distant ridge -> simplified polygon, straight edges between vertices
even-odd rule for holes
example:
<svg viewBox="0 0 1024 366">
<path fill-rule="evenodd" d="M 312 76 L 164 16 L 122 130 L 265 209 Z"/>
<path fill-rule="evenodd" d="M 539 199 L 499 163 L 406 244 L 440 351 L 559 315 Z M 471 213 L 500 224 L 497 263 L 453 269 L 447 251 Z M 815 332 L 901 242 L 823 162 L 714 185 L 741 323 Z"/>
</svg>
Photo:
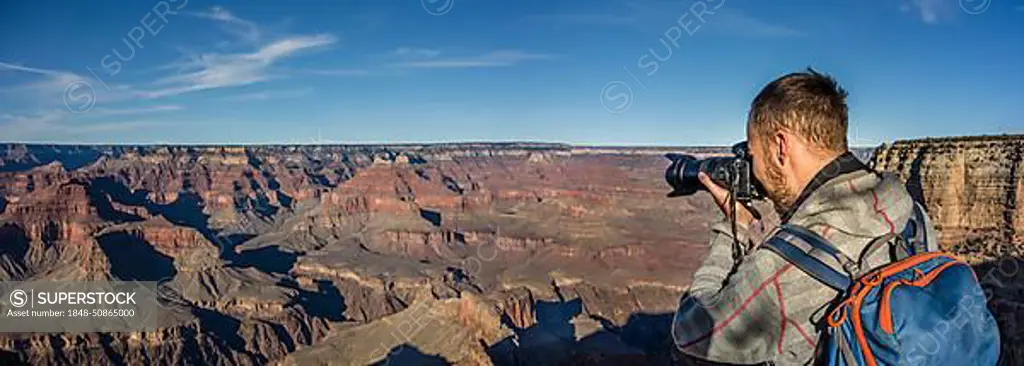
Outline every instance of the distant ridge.
<svg viewBox="0 0 1024 366">
<path fill-rule="evenodd" d="M 983 135 L 961 136 L 937 137 L 928 137 L 896 140 L 891 144 L 899 144 L 921 142 L 963 142 L 986 141 L 998 141 L 1017 140 L 1024 141 L 1024 134 L 1000 134 L 998 135 Z"/>
</svg>

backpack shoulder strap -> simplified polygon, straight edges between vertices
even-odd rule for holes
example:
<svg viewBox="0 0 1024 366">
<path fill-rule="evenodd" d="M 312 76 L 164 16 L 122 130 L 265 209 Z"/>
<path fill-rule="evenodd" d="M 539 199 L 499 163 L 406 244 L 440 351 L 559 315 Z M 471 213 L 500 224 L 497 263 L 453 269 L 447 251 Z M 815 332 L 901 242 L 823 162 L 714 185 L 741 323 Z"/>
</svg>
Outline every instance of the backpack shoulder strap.
<svg viewBox="0 0 1024 366">
<path fill-rule="evenodd" d="M 842 273 L 828 263 L 839 263 L 847 273 L 857 273 L 856 263 L 821 236 L 805 228 L 787 224 L 781 226 L 779 230 L 763 244 L 765 248 L 779 255 L 815 279 L 840 292 L 847 290 L 853 281 L 850 275 Z"/>
<path fill-rule="evenodd" d="M 909 244 L 909 248 L 912 252 L 911 255 L 924 253 L 928 251 L 927 230 L 926 223 L 923 210 L 919 204 L 915 202 L 913 204 L 913 215 L 908 221 L 901 235 L 905 242 Z"/>
</svg>

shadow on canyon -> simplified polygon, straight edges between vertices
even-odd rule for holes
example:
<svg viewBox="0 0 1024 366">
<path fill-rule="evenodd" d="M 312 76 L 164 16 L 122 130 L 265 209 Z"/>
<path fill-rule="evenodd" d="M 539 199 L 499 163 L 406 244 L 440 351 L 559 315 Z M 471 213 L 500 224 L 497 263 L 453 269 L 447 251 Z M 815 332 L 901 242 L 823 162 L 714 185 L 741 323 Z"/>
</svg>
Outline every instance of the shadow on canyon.
<svg viewBox="0 0 1024 366">
<path fill-rule="evenodd" d="M 930 148 L 930 146 L 922 147 L 920 152 L 916 155 L 912 161 L 909 176 L 906 182 L 906 188 L 913 200 L 919 203 L 926 212 L 928 211 L 927 202 L 924 196 L 923 178 L 921 170 L 923 161 L 925 154 Z"/>
<path fill-rule="evenodd" d="M 298 254 L 280 250 L 279 246 L 270 246 L 246 251 L 236 252 L 235 248 L 257 235 L 246 232 L 250 230 L 245 223 L 237 228 L 239 232 L 230 233 L 214 230 L 209 225 L 210 216 L 203 211 L 204 203 L 202 197 L 190 190 L 183 188 L 174 201 L 165 205 L 153 202 L 148 198 L 149 191 L 143 190 L 132 191 L 112 177 L 101 177 L 92 180 L 89 186 L 90 199 L 102 218 L 117 222 L 133 222 L 144 221 L 141 217 L 115 210 L 112 203 L 144 208 L 150 215 L 161 216 L 172 224 L 194 229 L 210 242 L 219 246 L 220 257 L 232 266 L 241 267 L 253 267 L 268 273 L 286 273 L 296 261 Z M 263 217 L 267 214 L 273 215 L 278 212 L 276 206 L 272 209 L 266 200 L 257 200 L 255 206 L 249 208 L 256 214 Z"/>
<path fill-rule="evenodd" d="M 388 353 L 385 359 L 371 365 L 376 366 L 403 366 L 407 365 L 418 366 L 450 365 L 451 363 L 442 357 L 434 355 L 429 355 L 424 353 L 413 345 L 407 344 L 402 344 L 391 349 Z"/>
<path fill-rule="evenodd" d="M 22 228 L 14 224 L 5 223 L 0 226 L 0 252 L 0 257 L 5 256 L 16 262 L 20 263 L 28 252 L 30 247 L 30 240 Z"/>
<path fill-rule="evenodd" d="M 316 280 L 317 291 L 299 290 L 300 292 L 297 302 L 300 303 L 310 316 L 324 318 L 331 321 L 338 322 L 347 320 L 344 315 L 347 309 L 344 295 L 339 290 L 331 281 L 321 280 Z"/>
<path fill-rule="evenodd" d="M 167 278 L 172 278 L 177 272 L 174 266 L 174 259 L 155 250 L 152 245 L 143 239 L 125 232 L 114 232 L 97 237 L 97 241 L 101 249 L 108 258 L 110 263 L 110 272 L 120 280 L 131 281 L 157 281 Z"/>
<path fill-rule="evenodd" d="M 1018 256 L 1006 256 L 1001 258 L 988 261 L 972 266 L 985 292 L 989 308 L 998 324 L 1001 342 L 999 365 L 1024 365 L 1024 347 L 1019 347 L 1024 341 L 1024 257 Z"/>
</svg>

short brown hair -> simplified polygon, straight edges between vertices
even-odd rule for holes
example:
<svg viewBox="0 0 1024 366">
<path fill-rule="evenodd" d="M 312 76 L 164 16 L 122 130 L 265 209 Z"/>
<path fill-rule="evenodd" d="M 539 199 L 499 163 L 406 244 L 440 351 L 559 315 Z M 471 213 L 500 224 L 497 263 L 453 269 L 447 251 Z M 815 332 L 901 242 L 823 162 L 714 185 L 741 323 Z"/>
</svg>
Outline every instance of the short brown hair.
<svg viewBox="0 0 1024 366">
<path fill-rule="evenodd" d="M 828 152 L 845 152 L 848 148 L 847 143 L 848 109 L 846 103 L 847 92 L 830 76 L 808 68 L 806 72 L 791 73 L 775 80 L 763 88 L 753 101 L 747 120 L 756 135 L 767 136 L 779 130 L 787 130 L 804 138 L 812 145 Z"/>
</svg>

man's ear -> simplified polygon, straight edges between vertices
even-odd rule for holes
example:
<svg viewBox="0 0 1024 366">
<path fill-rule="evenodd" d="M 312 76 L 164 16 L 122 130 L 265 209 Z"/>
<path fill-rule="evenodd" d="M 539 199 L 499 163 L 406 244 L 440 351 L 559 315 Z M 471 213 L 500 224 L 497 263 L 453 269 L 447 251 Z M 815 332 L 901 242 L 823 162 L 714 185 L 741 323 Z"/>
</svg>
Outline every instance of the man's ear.
<svg viewBox="0 0 1024 366">
<path fill-rule="evenodd" d="M 787 166 L 787 162 L 790 160 L 793 146 L 791 146 L 792 142 L 791 138 L 783 131 L 777 131 L 772 138 L 774 143 L 774 149 L 772 158 L 775 159 L 779 166 Z"/>
</svg>

